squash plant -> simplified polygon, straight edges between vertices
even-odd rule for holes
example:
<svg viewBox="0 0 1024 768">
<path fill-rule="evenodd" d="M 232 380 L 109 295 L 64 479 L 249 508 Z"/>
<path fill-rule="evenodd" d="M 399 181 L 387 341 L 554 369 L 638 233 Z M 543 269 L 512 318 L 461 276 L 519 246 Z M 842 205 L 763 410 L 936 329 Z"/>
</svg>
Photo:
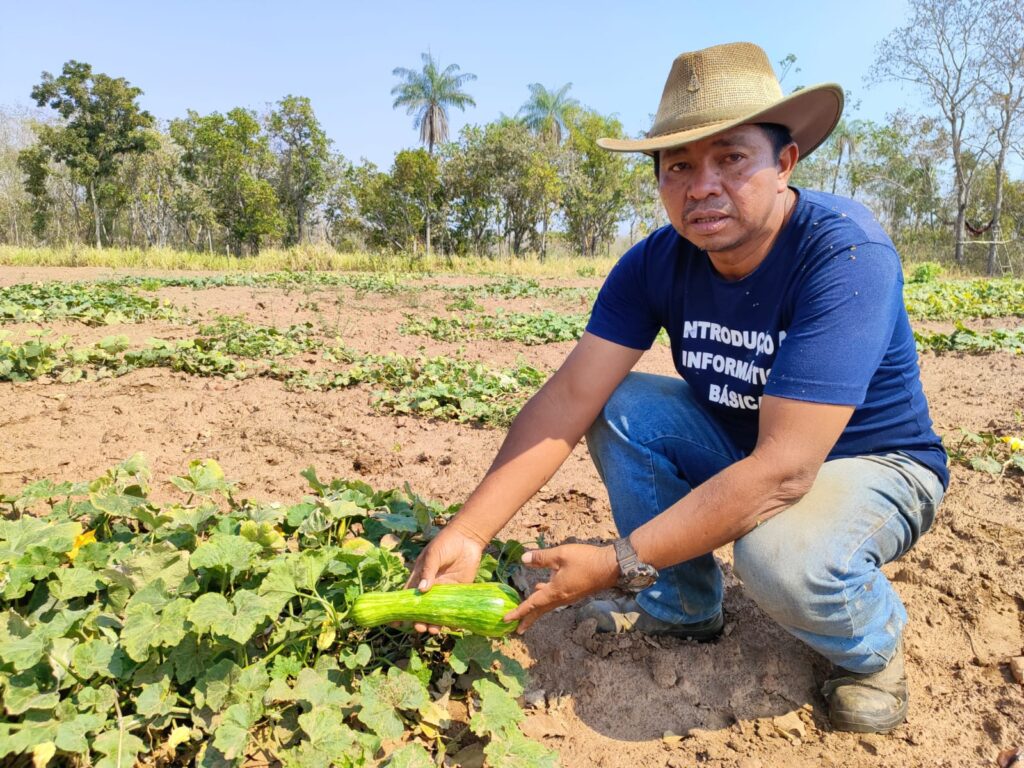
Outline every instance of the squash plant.
<svg viewBox="0 0 1024 768">
<path fill-rule="evenodd" d="M 101 768 L 128 768 L 136 763 L 238 765 L 253 757 L 292 766 L 429 766 L 473 742 L 482 742 L 489 765 L 556 765 L 556 755 L 525 737 L 518 726 L 525 671 L 481 635 L 450 633 L 430 637 L 386 626 L 365 629 L 351 621 L 352 604 L 361 594 L 402 588 L 413 559 L 452 511 L 406 490 L 377 491 L 359 481 L 322 482 L 311 468 L 303 472 L 312 492 L 295 504 L 262 503 L 238 498 L 215 461 L 192 461 L 185 475 L 170 479 L 182 496 L 177 503 L 157 504 L 150 496 L 150 474 L 142 456 L 135 456 L 88 483 L 38 481 L 12 496 L 0 496 L 0 763 L 91 764 Z M 516 542 L 496 542 L 481 567 L 481 579 L 505 580 L 523 548 Z M 447 705 L 454 698 L 466 699 L 464 723 L 452 718 Z"/>
</svg>

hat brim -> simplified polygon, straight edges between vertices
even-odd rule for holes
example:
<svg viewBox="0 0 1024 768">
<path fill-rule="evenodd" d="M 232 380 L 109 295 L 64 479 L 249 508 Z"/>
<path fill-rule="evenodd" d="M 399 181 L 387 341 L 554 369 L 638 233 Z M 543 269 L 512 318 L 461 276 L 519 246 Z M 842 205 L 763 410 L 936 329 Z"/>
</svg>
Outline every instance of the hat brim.
<svg viewBox="0 0 1024 768">
<path fill-rule="evenodd" d="M 800 157 L 804 158 L 824 142 L 838 123 L 844 106 L 844 94 L 841 87 L 834 83 L 825 83 L 801 89 L 777 102 L 768 108 L 739 118 L 714 122 L 683 131 L 639 139 L 598 138 L 598 146 L 610 151 L 652 153 L 658 151 L 675 148 L 710 137 L 738 126 L 755 123 L 777 123 L 787 127 L 799 149 Z"/>
</svg>

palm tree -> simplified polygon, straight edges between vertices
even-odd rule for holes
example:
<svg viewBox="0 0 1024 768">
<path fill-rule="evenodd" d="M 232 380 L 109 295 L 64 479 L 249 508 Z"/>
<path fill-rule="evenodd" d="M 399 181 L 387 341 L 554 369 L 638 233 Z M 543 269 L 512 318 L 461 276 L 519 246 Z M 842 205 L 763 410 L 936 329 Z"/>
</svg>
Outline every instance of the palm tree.
<svg viewBox="0 0 1024 768">
<path fill-rule="evenodd" d="M 572 86 L 572 82 L 564 84 L 558 91 L 550 91 L 539 83 L 529 84 L 530 97 L 523 105 L 517 114 L 526 126 L 541 138 L 542 142 L 557 150 L 574 112 L 580 108 L 579 101 L 566 95 Z M 549 205 L 545 203 L 541 237 L 541 258 L 546 256 L 547 235 L 550 222 L 551 211 Z"/>
<path fill-rule="evenodd" d="M 416 71 L 401 67 L 395 68 L 392 73 L 403 80 L 390 91 L 395 97 L 393 108 L 406 107 L 407 114 L 414 115 L 414 127 L 420 129 L 420 142 L 427 145 L 428 154 L 432 156 L 435 145 L 448 140 L 448 122 L 447 107 L 454 106 L 462 110 L 469 106 L 476 106 L 473 98 L 461 89 L 464 83 L 476 79 L 476 75 L 471 73 L 459 73 L 460 66 L 452 63 L 442 71 L 430 52 L 421 54 L 423 65 L 422 71 Z M 425 200 L 426 224 L 426 254 L 431 255 L 431 237 L 430 200 Z"/>
<path fill-rule="evenodd" d="M 403 80 L 390 91 L 395 97 L 393 108 L 406 107 L 407 114 L 414 115 L 414 127 L 419 129 L 421 143 L 427 145 L 429 154 L 433 154 L 434 146 L 448 140 L 448 122 L 447 107 L 453 106 L 463 110 L 468 106 L 476 106 L 472 97 L 460 89 L 464 83 L 476 79 L 476 75 L 469 73 L 459 73 L 460 66 L 452 63 L 442 71 L 431 53 L 422 53 L 423 71 L 416 71 L 401 67 L 393 69 L 393 74 Z"/>
<path fill-rule="evenodd" d="M 840 174 L 844 150 L 848 161 L 852 161 L 857 152 L 859 135 L 857 124 L 848 123 L 844 120 L 840 120 L 830 137 L 837 151 L 836 160 L 832 183 L 832 194 L 835 194 Z"/>
<path fill-rule="evenodd" d="M 572 112 L 581 106 L 576 99 L 567 97 L 567 93 L 572 88 L 572 83 L 567 83 L 556 91 L 550 91 L 538 83 L 529 84 L 530 97 L 520 109 L 518 114 L 528 127 L 554 144 L 560 144 Z"/>
</svg>

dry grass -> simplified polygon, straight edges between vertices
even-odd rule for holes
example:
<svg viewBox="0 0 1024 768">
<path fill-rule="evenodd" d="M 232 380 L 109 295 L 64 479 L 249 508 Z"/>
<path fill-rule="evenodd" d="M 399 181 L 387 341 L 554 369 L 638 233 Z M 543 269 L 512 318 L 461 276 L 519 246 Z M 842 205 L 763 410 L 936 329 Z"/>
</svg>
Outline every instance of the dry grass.
<svg viewBox="0 0 1024 768">
<path fill-rule="evenodd" d="M 542 260 L 535 256 L 504 258 L 431 256 L 383 255 L 364 252 L 340 253 L 324 246 L 302 246 L 284 250 L 266 250 L 256 256 L 239 258 L 220 254 L 187 252 L 170 249 L 128 249 L 116 248 L 98 249 L 82 246 L 55 248 L 30 248 L 0 246 L 0 265 L 18 266 L 89 267 L 128 269 L 236 272 L 308 271 L 406 272 L 514 275 L 528 277 L 572 277 L 605 275 L 615 262 L 615 257 L 588 259 L 577 257 L 559 257 Z"/>
</svg>

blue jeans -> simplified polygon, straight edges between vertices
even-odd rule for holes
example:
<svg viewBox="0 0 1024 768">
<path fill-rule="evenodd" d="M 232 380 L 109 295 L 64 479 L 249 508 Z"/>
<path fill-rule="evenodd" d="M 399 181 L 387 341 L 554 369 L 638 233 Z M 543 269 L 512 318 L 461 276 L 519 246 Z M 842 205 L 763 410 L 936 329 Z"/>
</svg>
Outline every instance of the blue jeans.
<svg viewBox="0 0 1024 768">
<path fill-rule="evenodd" d="M 800 501 L 738 539 L 734 545 L 734 567 L 747 592 L 772 619 L 838 666 L 857 673 L 874 672 L 884 668 L 893 655 L 907 619 L 906 609 L 879 567 L 906 553 L 932 523 L 944 490 L 938 477 L 926 467 L 901 453 L 830 460 L 823 465 L 810 491 Z M 694 399 L 688 385 L 680 379 L 632 372 L 618 387 L 587 434 L 587 445 L 609 494 L 614 520 L 621 535 L 627 535 L 676 502 L 693 488 L 745 456 L 716 419 Z M 670 623 L 695 623 L 715 616 L 722 607 L 723 579 L 712 552 L 662 570 L 657 582 L 636 597 L 643 610 Z"/>
</svg>

